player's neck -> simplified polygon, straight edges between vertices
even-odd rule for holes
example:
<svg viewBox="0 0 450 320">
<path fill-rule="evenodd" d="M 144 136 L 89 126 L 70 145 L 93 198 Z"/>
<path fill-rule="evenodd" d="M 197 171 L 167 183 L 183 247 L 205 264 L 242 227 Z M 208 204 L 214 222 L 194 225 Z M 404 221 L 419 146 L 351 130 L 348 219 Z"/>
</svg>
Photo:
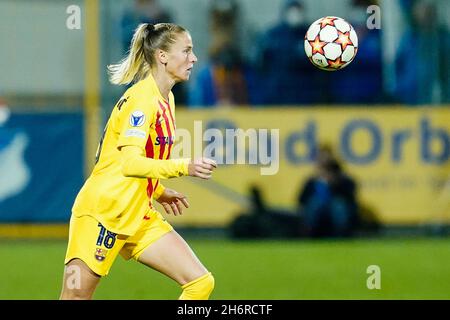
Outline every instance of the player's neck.
<svg viewBox="0 0 450 320">
<path fill-rule="evenodd" d="M 165 72 L 158 72 L 158 70 L 151 69 L 151 73 L 161 94 L 163 98 L 167 101 L 169 101 L 169 94 L 171 90 L 175 83 L 175 81 L 168 76 Z"/>
</svg>

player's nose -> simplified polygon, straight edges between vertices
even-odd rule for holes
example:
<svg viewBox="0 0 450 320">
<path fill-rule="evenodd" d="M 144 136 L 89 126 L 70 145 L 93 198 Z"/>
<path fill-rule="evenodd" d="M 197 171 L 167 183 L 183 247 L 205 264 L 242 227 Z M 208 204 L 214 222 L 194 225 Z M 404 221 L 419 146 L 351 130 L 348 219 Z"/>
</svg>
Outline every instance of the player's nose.
<svg viewBox="0 0 450 320">
<path fill-rule="evenodd" d="M 197 56 L 193 53 L 191 55 L 191 63 L 196 63 L 198 60 Z"/>
</svg>

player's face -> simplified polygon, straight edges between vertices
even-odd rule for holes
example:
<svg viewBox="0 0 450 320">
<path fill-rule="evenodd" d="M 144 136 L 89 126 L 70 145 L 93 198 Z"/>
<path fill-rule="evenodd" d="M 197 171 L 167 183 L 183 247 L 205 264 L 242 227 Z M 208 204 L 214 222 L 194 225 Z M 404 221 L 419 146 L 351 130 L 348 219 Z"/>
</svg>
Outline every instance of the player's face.
<svg viewBox="0 0 450 320">
<path fill-rule="evenodd" d="M 197 58 L 193 51 L 193 46 L 191 37 L 189 33 L 183 32 L 177 36 L 176 42 L 172 45 L 168 54 L 168 59 L 167 63 L 166 70 L 176 82 L 187 81 L 189 79 L 193 66 L 197 60 Z"/>
</svg>

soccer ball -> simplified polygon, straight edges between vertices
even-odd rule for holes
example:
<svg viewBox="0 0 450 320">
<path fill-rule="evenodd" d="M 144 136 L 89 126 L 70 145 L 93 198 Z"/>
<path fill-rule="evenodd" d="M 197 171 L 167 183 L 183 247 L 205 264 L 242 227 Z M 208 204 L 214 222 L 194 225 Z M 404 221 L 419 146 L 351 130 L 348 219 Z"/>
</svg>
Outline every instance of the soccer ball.
<svg viewBox="0 0 450 320">
<path fill-rule="evenodd" d="M 319 19 L 312 23 L 305 36 L 304 47 L 307 56 L 313 65 L 323 70 L 330 71 L 335 71 L 344 68 L 355 58 L 358 48 L 358 40 L 357 35 L 354 29 L 348 22 L 341 18 L 332 16 L 328 16 Z"/>
</svg>

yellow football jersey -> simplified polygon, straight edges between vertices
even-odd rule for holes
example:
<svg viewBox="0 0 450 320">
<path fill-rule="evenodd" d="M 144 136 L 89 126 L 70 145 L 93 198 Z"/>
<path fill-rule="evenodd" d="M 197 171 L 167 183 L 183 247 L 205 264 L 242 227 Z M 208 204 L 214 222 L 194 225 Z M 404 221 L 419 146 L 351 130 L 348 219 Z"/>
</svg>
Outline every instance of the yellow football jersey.
<svg viewBox="0 0 450 320">
<path fill-rule="evenodd" d="M 78 217 L 86 215 L 93 216 L 109 230 L 119 234 L 132 235 L 153 209 L 152 200 L 156 193 L 156 199 L 164 190 L 159 179 L 127 177 L 122 173 L 120 148 L 126 146 L 138 146 L 144 150 L 148 158 L 164 160 L 164 165 L 169 169 L 176 165 L 172 160 L 168 160 L 174 143 L 175 135 L 175 108 L 173 95 L 171 92 L 168 101 L 163 98 L 152 76 L 140 81 L 127 90 L 115 106 L 107 123 L 97 151 L 96 163 L 92 173 L 78 194 L 72 209 L 73 214 Z"/>
</svg>

